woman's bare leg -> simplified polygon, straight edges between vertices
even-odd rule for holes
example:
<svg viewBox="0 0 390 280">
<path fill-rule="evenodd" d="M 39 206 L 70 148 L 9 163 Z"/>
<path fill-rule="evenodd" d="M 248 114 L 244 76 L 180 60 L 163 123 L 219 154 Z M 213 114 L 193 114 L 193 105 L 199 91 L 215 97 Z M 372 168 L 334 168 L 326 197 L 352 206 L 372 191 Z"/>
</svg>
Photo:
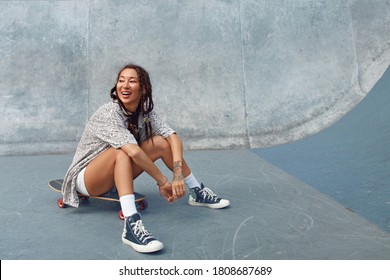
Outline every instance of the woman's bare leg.
<svg viewBox="0 0 390 280">
<path fill-rule="evenodd" d="M 152 161 L 156 161 L 156 160 L 161 158 L 166 166 L 173 172 L 173 158 L 172 151 L 170 145 L 167 140 L 160 136 L 154 136 L 153 139 L 153 144 L 150 139 L 141 143 L 141 148 L 149 157 Z M 184 177 L 188 176 L 192 172 L 187 164 L 183 158 L 182 168 Z M 133 170 L 136 178 L 143 171 L 137 166 L 135 164 Z"/>
<path fill-rule="evenodd" d="M 84 179 L 89 195 L 96 196 L 106 193 L 111 189 L 114 184 L 117 187 L 119 196 L 123 196 L 129 194 L 133 194 L 134 190 L 133 179 L 137 178 L 143 171 L 139 166 L 135 164 L 127 154 L 120 149 L 109 148 L 88 164 L 84 175 Z M 141 148 L 153 162 L 161 158 L 167 167 L 173 171 L 173 158 L 170 146 L 167 140 L 160 136 L 155 136 L 152 143 L 151 139 L 143 142 L 140 146 Z M 183 159 L 183 176 L 185 177 L 189 175 L 191 171 L 185 161 Z"/>
<path fill-rule="evenodd" d="M 84 176 L 85 185 L 90 195 L 95 196 L 101 195 L 109 191 L 115 183 L 120 197 L 125 195 L 134 193 L 133 181 L 132 162 L 131 158 L 124 152 L 120 149 L 109 148 L 109 149 L 105 151 L 96 158 L 90 162 L 86 169 Z"/>
<path fill-rule="evenodd" d="M 163 249 L 163 243 L 155 239 L 144 227 L 140 216 L 135 207 L 133 191 L 133 162 L 129 156 L 120 149 L 109 148 L 88 164 L 84 176 L 84 180 L 88 191 L 92 196 L 100 195 L 111 189 L 114 183 L 117 188 L 122 210 L 125 217 L 122 238 L 122 242 L 130 246 L 136 251 L 146 253 L 157 251 Z"/>
</svg>

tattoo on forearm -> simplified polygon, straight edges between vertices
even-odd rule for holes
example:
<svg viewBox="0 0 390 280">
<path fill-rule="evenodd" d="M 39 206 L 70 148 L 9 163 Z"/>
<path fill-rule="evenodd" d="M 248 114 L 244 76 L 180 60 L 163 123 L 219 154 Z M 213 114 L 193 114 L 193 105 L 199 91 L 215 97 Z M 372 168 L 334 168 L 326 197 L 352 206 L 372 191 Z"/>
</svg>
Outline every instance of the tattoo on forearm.
<svg viewBox="0 0 390 280">
<path fill-rule="evenodd" d="M 174 180 L 183 180 L 184 178 L 183 174 L 182 173 L 182 162 L 180 161 L 176 161 L 178 162 L 174 162 L 173 167 L 174 176 Z"/>
<path fill-rule="evenodd" d="M 173 172 L 178 173 L 182 173 L 182 162 L 180 161 L 176 161 L 178 162 L 174 162 L 173 167 Z"/>
</svg>

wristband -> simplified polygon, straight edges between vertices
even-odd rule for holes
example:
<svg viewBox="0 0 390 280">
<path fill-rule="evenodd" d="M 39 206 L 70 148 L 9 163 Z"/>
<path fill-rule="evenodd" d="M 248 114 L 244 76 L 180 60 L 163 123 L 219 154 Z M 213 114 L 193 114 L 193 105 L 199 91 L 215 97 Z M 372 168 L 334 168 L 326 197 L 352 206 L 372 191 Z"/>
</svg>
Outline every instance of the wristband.
<svg viewBox="0 0 390 280">
<path fill-rule="evenodd" d="M 158 188 L 159 188 L 167 183 L 168 180 L 165 176 L 165 180 L 164 183 L 160 184 L 157 182 L 157 184 Z"/>
</svg>

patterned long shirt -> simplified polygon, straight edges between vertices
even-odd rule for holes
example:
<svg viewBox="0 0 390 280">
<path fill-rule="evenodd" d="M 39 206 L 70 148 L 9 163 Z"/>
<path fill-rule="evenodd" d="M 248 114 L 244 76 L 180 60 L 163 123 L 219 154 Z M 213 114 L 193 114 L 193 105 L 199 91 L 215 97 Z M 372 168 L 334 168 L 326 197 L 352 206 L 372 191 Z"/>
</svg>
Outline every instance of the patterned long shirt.
<svg viewBox="0 0 390 280">
<path fill-rule="evenodd" d="M 90 162 L 103 152 L 111 147 L 118 149 L 127 144 L 138 144 L 133 134 L 128 130 L 129 118 L 125 116 L 122 110 L 117 103 L 113 101 L 105 104 L 98 109 L 92 116 L 88 122 L 83 133 L 70 166 L 64 178 L 64 182 L 62 188 L 63 199 L 64 203 L 77 208 L 79 204 L 79 198 L 76 191 L 76 187 L 77 177 L 81 170 L 85 168 Z M 165 138 L 176 132 L 163 121 L 159 117 L 153 110 L 150 114 L 150 119 L 152 127 L 152 136 L 159 135 Z M 138 118 L 139 136 L 140 144 L 147 139 L 142 116 Z"/>
</svg>

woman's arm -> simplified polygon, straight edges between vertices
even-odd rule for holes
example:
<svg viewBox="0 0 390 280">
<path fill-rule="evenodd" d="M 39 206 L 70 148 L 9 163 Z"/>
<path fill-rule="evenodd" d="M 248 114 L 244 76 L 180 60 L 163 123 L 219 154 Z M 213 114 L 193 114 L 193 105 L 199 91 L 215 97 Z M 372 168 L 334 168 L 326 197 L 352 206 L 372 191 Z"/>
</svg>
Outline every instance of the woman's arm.
<svg viewBox="0 0 390 280">
<path fill-rule="evenodd" d="M 173 172 L 172 189 L 173 195 L 175 199 L 184 196 L 185 192 L 185 185 L 183 171 L 183 159 L 182 146 L 182 142 L 175 132 L 174 134 L 172 134 L 166 138 L 171 148 L 173 159 Z"/>
</svg>

